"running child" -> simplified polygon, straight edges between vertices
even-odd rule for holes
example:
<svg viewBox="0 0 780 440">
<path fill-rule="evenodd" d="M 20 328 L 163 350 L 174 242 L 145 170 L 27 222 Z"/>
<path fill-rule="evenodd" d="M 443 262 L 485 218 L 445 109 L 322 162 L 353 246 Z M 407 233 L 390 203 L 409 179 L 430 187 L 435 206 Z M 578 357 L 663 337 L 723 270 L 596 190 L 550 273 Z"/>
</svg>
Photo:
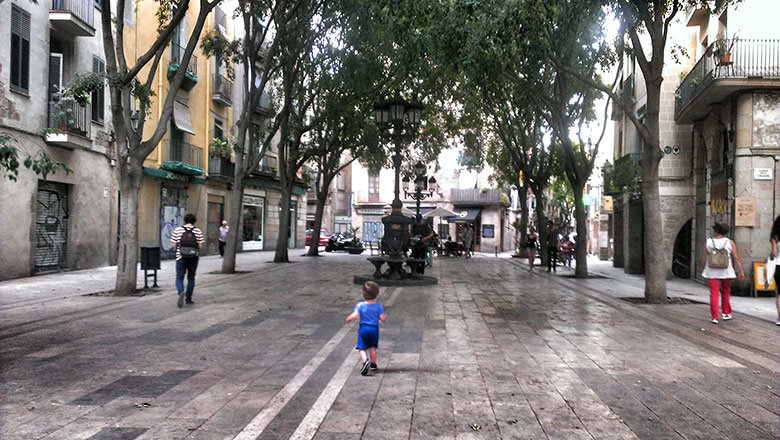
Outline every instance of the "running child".
<svg viewBox="0 0 780 440">
<path fill-rule="evenodd" d="M 357 343 L 355 348 L 359 351 L 362 363 L 361 375 L 366 376 L 370 370 L 374 371 L 378 368 L 376 362 L 376 351 L 378 346 L 379 334 L 379 322 L 386 322 L 386 318 L 382 305 L 375 300 L 379 295 L 379 288 L 378 284 L 372 281 L 367 281 L 362 288 L 362 295 L 365 300 L 357 303 L 353 312 L 346 319 L 347 323 L 359 318 L 359 324 Z"/>
</svg>

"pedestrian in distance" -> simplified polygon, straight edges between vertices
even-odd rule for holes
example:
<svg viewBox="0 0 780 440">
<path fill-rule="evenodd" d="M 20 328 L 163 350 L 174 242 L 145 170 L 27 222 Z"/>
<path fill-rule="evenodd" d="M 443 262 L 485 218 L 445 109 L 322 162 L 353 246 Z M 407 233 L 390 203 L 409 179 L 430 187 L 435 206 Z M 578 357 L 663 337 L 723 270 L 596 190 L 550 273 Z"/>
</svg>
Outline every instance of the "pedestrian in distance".
<svg viewBox="0 0 780 440">
<path fill-rule="evenodd" d="M 745 277 L 743 267 L 734 241 L 726 237 L 730 227 L 724 223 L 716 222 L 713 226 L 713 235 L 706 240 L 706 245 L 701 257 L 703 269 L 702 276 L 708 280 L 710 295 L 710 310 L 713 324 L 717 324 L 721 316 L 719 312 L 719 296 L 722 301 L 723 321 L 732 319 L 732 310 L 730 302 L 730 294 L 731 282 L 735 277 L 742 281 Z M 732 262 L 732 256 L 739 268 L 739 277 L 735 273 Z"/>
<path fill-rule="evenodd" d="M 778 241 L 780 241 L 780 215 L 774 221 L 770 234 L 770 241 L 771 245 L 770 258 L 775 259 L 778 254 Z M 780 276 L 778 276 L 778 270 L 776 270 L 774 274 L 774 278 L 776 289 L 776 305 L 778 316 L 776 321 L 776 325 L 780 326 Z M 768 279 L 766 283 L 771 283 Z"/>
<path fill-rule="evenodd" d="M 464 243 L 464 247 L 466 258 L 471 258 L 471 249 L 474 233 L 473 228 L 472 230 L 471 224 L 467 224 L 463 234 Z"/>
<path fill-rule="evenodd" d="M 547 271 L 557 271 L 557 265 L 559 246 L 559 234 L 554 224 L 551 220 L 548 224 L 547 247 L 548 251 Z"/>
<path fill-rule="evenodd" d="M 220 257 L 224 257 L 224 250 L 226 243 L 227 237 L 229 230 L 229 226 L 227 225 L 227 221 L 223 220 L 221 225 L 219 229 L 219 249 Z"/>
<path fill-rule="evenodd" d="M 534 262 L 536 254 L 536 250 L 538 238 L 534 228 L 530 228 L 530 232 L 526 236 L 524 244 L 528 257 L 529 266 L 529 270 L 533 271 L 534 266 Z"/>
<path fill-rule="evenodd" d="M 184 215 L 184 225 L 178 227 L 174 229 L 171 239 L 172 245 L 176 250 L 176 286 L 178 293 L 177 307 L 181 308 L 185 302 L 185 298 L 187 304 L 194 304 L 192 297 L 195 284 L 195 274 L 197 269 L 199 258 L 199 252 L 202 250 L 204 241 L 202 233 L 200 229 L 195 227 L 196 216 L 192 213 Z M 186 292 L 183 283 L 186 274 L 187 280 Z"/>
<path fill-rule="evenodd" d="M 347 323 L 359 318 L 359 324 L 356 348 L 359 352 L 362 364 L 361 371 L 361 375 L 366 376 L 370 370 L 375 372 L 378 368 L 376 362 L 379 337 L 379 322 L 386 323 L 386 318 L 382 305 L 377 300 L 379 293 L 379 285 L 371 280 L 363 284 L 361 292 L 364 300 L 356 304 L 354 310 L 346 319 Z"/>
</svg>

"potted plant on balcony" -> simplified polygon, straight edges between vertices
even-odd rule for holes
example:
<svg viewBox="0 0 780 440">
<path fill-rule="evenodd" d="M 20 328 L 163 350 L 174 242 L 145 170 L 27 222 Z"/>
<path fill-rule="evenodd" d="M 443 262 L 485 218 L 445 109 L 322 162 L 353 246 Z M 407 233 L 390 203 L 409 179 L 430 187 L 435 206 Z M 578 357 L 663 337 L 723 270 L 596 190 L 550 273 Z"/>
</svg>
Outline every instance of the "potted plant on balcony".
<svg viewBox="0 0 780 440">
<path fill-rule="evenodd" d="M 731 61 L 732 53 L 732 49 L 737 39 L 736 36 L 730 39 L 726 37 L 725 33 L 720 33 L 718 38 L 715 42 L 715 49 L 714 54 L 717 58 L 717 65 L 721 66 L 725 65 L 729 65 L 733 62 Z"/>
<path fill-rule="evenodd" d="M 225 158 L 229 157 L 232 153 L 233 149 L 228 140 L 214 137 L 212 141 L 209 146 L 209 151 L 210 155 L 215 156 L 219 156 Z"/>
<path fill-rule="evenodd" d="M 66 88 L 66 94 L 73 97 L 78 104 L 82 107 L 86 106 L 92 93 L 100 88 L 104 86 L 105 79 L 103 74 L 79 72 L 77 72 Z"/>
</svg>

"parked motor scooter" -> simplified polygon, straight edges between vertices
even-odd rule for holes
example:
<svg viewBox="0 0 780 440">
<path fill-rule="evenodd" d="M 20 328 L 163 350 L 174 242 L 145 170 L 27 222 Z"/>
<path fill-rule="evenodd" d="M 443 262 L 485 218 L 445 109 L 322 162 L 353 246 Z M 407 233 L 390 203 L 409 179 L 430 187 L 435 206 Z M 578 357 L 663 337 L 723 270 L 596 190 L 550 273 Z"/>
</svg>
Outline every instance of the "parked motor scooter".
<svg viewBox="0 0 780 440">
<path fill-rule="evenodd" d="M 334 233 L 329 239 L 325 249 L 326 252 L 339 251 L 346 251 L 352 254 L 358 254 L 363 252 L 363 247 L 360 239 L 354 236 L 341 233 Z"/>
</svg>

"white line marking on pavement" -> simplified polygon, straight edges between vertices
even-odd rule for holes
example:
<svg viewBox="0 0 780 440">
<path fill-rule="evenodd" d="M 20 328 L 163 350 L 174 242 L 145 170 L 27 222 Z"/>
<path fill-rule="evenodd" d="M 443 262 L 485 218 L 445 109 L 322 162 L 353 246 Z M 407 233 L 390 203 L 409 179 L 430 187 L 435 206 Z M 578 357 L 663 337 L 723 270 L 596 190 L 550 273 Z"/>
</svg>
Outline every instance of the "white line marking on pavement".
<svg viewBox="0 0 780 440">
<path fill-rule="evenodd" d="M 351 354 L 345 360 L 339 369 L 325 388 L 290 438 L 290 440 L 307 440 L 312 439 L 349 377 L 354 369 L 355 361 Z"/>
<path fill-rule="evenodd" d="M 347 332 L 351 329 L 351 325 L 345 324 L 323 347 L 271 400 L 234 438 L 234 440 L 253 440 L 260 436 L 270 423 L 287 403 L 291 400 L 319 366 L 329 355 L 345 336 Z M 309 423 L 315 422 L 313 435 L 346 381 L 351 368 L 347 368 L 351 356 L 348 356 L 333 378 L 302 422 L 293 437 L 298 434 L 298 430 L 310 419 Z M 396 287 L 387 302 L 388 305 L 393 303 L 400 289 Z M 320 400 L 330 399 L 330 393 L 334 393 L 332 399 L 326 406 Z M 323 411 L 321 416 L 317 415 L 310 416 L 316 407 L 318 411 Z M 336 386 L 338 382 L 334 383 L 339 377 L 340 385 Z M 346 376 L 342 379 L 340 378 L 342 374 Z"/>
</svg>

